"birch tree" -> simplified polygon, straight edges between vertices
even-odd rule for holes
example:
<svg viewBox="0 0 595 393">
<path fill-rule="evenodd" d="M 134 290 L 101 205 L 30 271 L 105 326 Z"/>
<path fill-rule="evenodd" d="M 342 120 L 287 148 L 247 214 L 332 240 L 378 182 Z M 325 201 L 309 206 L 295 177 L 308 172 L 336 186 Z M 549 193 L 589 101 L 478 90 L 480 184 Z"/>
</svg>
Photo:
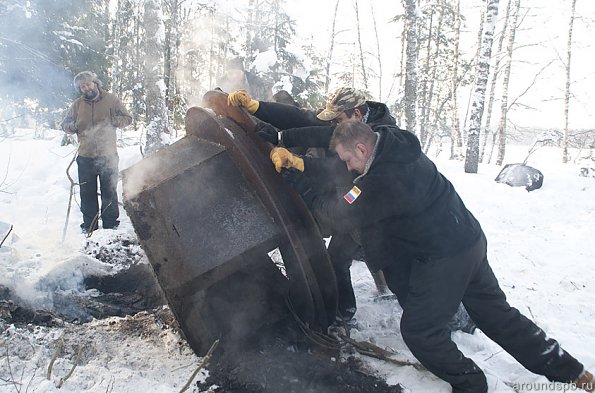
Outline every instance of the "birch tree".
<svg viewBox="0 0 595 393">
<path fill-rule="evenodd" d="M 482 39 L 480 54 L 477 65 L 476 76 L 476 83 L 472 101 L 469 130 L 468 133 L 467 148 L 464 168 L 466 173 L 477 173 L 479 161 L 479 139 L 485 99 L 485 94 L 489 75 L 491 51 L 496 22 L 498 11 L 499 0 L 488 0 L 486 8 L 484 29 Z"/>
<path fill-rule="evenodd" d="M 136 129 L 139 117 L 146 114 L 145 89 L 145 74 L 144 69 L 145 65 L 144 61 L 146 41 L 146 36 L 144 33 L 144 4 L 139 0 L 134 0 L 134 17 L 136 21 L 134 24 L 134 30 L 132 44 L 133 60 L 133 74 L 136 76 L 130 80 L 135 83 L 132 88 L 132 98 L 133 122 Z"/>
<path fill-rule="evenodd" d="M 355 5 L 354 3 L 356 21 L 357 37 L 358 46 L 359 52 L 359 56 L 361 67 L 361 71 L 363 80 L 363 84 L 366 91 L 368 90 L 368 81 L 366 69 L 366 63 L 362 45 L 361 36 L 361 30 L 359 14 L 359 9 L 358 2 L 359 1 L 355 0 Z"/>
<path fill-rule="evenodd" d="M 405 103 L 404 107 L 406 124 L 406 128 L 410 131 L 415 133 L 417 126 L 416 112 L 417 100 L 417 10 L 417 0 L 405 0 L 405 8 L 406 20 L 405 24 L 406 46 L 405 84 L 404 95 L 404 99 Z"/>
<path fill-rule="evenodd" d="M 168 22 L 165 27 L 165 40 L 164 47 L 165 51 L 164 68 L 164 77 L 166 105 L 169 120 L 172 121 L 172 127 L 175 131 L 175 115 L 176 103 L 179 103 L 179 99 L 177 99 L 176 84 L 176 71 L 178 64 L 178 56 L 179 44 L 181 39 L 180 33 L 181 22 L 180 13 L 182 5 L 185 0 L 167 0 L 163 2 L 168 12 Z"/>
<path fill-rule="evenodd" d="M 562 163 L 568 163 L 568 142 L 569 112 L 570 90 L 571 81 L 570 78 L 571 65 L 572 45 L 572 38 L 575 15 L 576 4 L 576 0 L 571 0 L 571 7 L 567 45 L 567 52 L 565 68 L 565 75 L 566 81 L 565 85 L 564 106 L 564 123 L 563 142 Z"/>
<path fill-rule="evenodd" d="M 441 121 L 440 115 L 444 106 L 440 104 L 443 87 L 440 82 L 448 79 L 441 77 L 445 70 L 441 67 L 446 64 L 443 60 L 446 53 L 451 53 L 444 46 L 449 43 L 443 32 L 445 21 L 451 13 L 451 9 L 444 3 L 433 5 L 437 10 L 437 22 L 434 30 L 434 34 L 428 36 L 429 43 L 428 48 L 433 47 L 432 53 L 428 52 L 430 58 L 429 65 L 425 78 L 427 80 L 423 108 L 428 107 L 424 114 L 423 109 L 420 124 L 420 136 L 424 152 L 427 152 L 430 146 Z M 425 131 L 422 134 L 422 126 Z M 437 99 L 434 104 L 434 97 Z"/>
<path fill-rule="evenodd" d="M 518 16 L 520 8 L 520 0 L 514 0 L 515 4 L 512 10 L 510 26 L 510 31 L 508 37 L 507 49 L 506 50 L 507 60 L 504 71 L 503 86 L 503 90 L 501 104 L 501 110 L 500 119 L 497 131 L 499 144 L 498 153 L 496 164 L 498 165 L 502 165 L 504 159 L 506 143 L 506 131 L 508 107 L 508 91 L 510 76 L 512 65 L 512 59 Z"/>
<path fill-rule="evenodd" d="M 407 21 L 405 15 L 400 14 L 395 16 L 390 21 L 396 23 L 403 21 L 404 27 L 403 32 L 400 36 L 400 46 L 401 50 L 400 52 L 398 69 L 393 76 L 393 80 L 386 96 L 391 96 L 396 84 L 398 93 L 397 95 L 398 99 L 393 103 L 394 110 L 393 114 L 397 120 L 397 124 L 405 124 L 404 115 L 405 117 L 404 108 L 404 88 L 405 84 L 404 81 L 406 73 L 406 64 L 407 34 L 406 36 L 407 28 Z"/>
<path fill-rule="evenodd" d="M 461 28 L 460 0 L 456 0 L 455 11 L 455 28 L 454 49 L 452 59 L 451 92 L 451 118 L 452 128 L 451 141 L 451 158 L 462 156 L 462 142 L 460 125 L 458 115 L 458 106 L 457 95 L 459 75 L 458 71 L 459 57 L 460 32 Z"/>
<path fill-rule="evenodd" d="M 253 0 L 249 0 L 248 9 L 245 43 L 246 57 L 248 61 L 251 61 L 253 56 L 252 42 L 253 38 L 254 23 L 255 1 Z"/>
<path fill-rule="evenodd" d="M 426 126 L 427 114 L 430 109 L 428 99 L 428 85 L 430 81 L 429 72 L 430 74 L 430 66 L 432 59 L 431 53 L 432 43 L 432 38 L 434 34 L 434 14 L 433 9 L 428 12 L 429 14 L 427 24 L 427 31 L 425 39 L 425 58 L 421 67 L 421 82 L 419 85 L 419 93 L 417 98 L 421 107 L 420 112 L 421 110 L 419 121 L 419 138 L 423 148 L 423 146 L 427 138 L 426 133 Z M 420 23 L 420 31 L 423 31 L 423 23 Z M 418 35 L 418 42 L 419 40 L 419 36 L 424 34 L 420 32 Z"/>
<path fill-rule="evenodd" d="M 479 59 L 482 47 L 483 32 L 485 20 L 485 10 L 481 10 L 480 25 L 477 34 L 477 43 L 476 52 L 474 58 L 473 68 L 477 70 L 477 59 Z M 474 89 L 471 89 L 467 106 L 463 125 L 463 129 L 466 130 L 468 125 L 469 117 Z M 466 142 L 465 138 L 468 136 L 463 133 L 462 132 L 461 136 L 464 142 L 463 143 L 465 146 Z M 473 74 L 472 83 L 475 84 L 476 75 Z"/>
<path fill-rule="evenodd" d="M 491 117 L 493 105 L 495 98 L 495 92 L 500 70 L 500 62 L 503 56 L 502 52 L 504 40 L 507 32 L 510 18 L 510 12 L 512 0 L 508 0 L 506 9 L 506 13 L 502 30 L 498 43 L 498 48 L 496 53 L 492 76 L 491 81 L 489 98 L 488 101 L 486 119 L 484 125 L 484 132 L 481 139 L 482 143 L 480 150 L 480 162 L 484 162 L 485 149 L 489 135 L 493 134 L 492 142 L 492 146 L 496 143 L 497 132 L 491 132 Z"/>
<path fill-rule="evenodd" d="M 330 40 L 328 54 L 325 66 L 325 78 L 324 91 L 325 95 L 328 93 L 330 84 L 330 69 L 332 62 L 336 36 L 336 24 L 338 11 L 339 1 L 341 0 L 337 0 L 335 4 L 331 29 L 330 36 Z"/>
<path fill-rule="evenodd" d="M 164 145 L 161 138 L 162 133 L 167 131 L 167 109 L 165 103 L 165 83 L 163 78 L 164 72 L 164 55 L 165 51 L 164 42 L 165 29 L 161 7 L 159 0 L 146 0 L 144 7 L 144 20 L 146 40 L 145 55 L 145 69 L 146 117 L 146 135 L 145 152 L 150 155 Z"/>
<path fill-rule="evenodd" d="M 374 1 L 370 0 L 370 9 L 373 22 L 373 26 L 375 34 L 376 44 L 376 52 L 378 64 L 378 99 L 382 102 L 382 91 L 383 73 L 381 55 L 380 45 L 380 41 L 378 33 L 378 28 L 377 26 L 375 12 L 373 6 L 373 2 Z"/>
</svg>

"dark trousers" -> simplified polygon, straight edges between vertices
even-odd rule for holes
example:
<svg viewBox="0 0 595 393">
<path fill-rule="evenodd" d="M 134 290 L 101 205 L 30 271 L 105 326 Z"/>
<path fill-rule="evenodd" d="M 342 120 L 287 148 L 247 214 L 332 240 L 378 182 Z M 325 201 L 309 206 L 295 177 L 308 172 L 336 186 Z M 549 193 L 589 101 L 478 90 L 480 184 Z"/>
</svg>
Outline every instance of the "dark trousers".
<svg viewBox="0 0 595 393">
<path fill-rule="evenodd" d="M 412 266 L 412 264 L 418 262 L 411 260 L 402 261 L 398 264 L 393 264 L 383 268 L 384 275 L 388 288 L 395 294 L 400 305 L 403 309 L 407 299 Z M 460 331 L 472 334 L 475 330 L 476 326 L 462 303 L 459 303 L 457 311 L 451 317 L 447 325 L 449 332 Z"/>
<path fill-rule="evenodd" d="M 338 311 L 342 318 L 350 319 L 357 310 L 357 304 L 351 278 L 350 269 L 353 260 L 361 250 L 360 244 L 352 234 L 339 234 L 332 237 L 328 247 L 328 251 L 335 274 L 337 283 Z M 407 297 L 407 292 L 412 261 L 407 261 L 407 263 L 400 266 L 387 268 L 388 273 L 383 273 L 382 277 L 386 279 L 386 284 L 391 291 L 396 295 L 400 305 L 403 305 Z M 461 302 L 457 311 L 450 320 L 448 324 L 449 331 L 455 331 L 460 330 L 471 334 L 475 330 L 475 325 Z"/>
<path fill-rule="evenodd" d="M 98 185 L 97 180 L 99 179 L 101 199 L 101 217 L 104 228 L 113 228 L 117 223 L 119 212 L 117 191 L 118 171 L 118 155 L 110 155 L 112 156 L 88 157 L 77 157 L 78 173 L 81 203 L 81 211 L 83 215 L 83 225 L 85 229 L 97 229 L 97 221 L 93 226 L 93 222 L 99 211 L 99 206 L 97 193 L 98 189 Z"/>
<path fill-rule="evenodd" d="M 462 354 L 451 339 L 447 325 L 462 301 L 476 325 L 488 336 L 530 371 L 546 376 L 550 381 L 569 382 L 575 380 L 583 369 L 583 365 L 561 348 L 557 341 L 548 337 L 540 328 L 514 308 L 509 305 L 488 262 L 486 253 L 487 243 L 483 234 L 481 239 L 471 248 L 456 256 L 423 263 L 412 262 L 407 295 L 404 301 L 401 329 L 403 339 L 417 359 L 430 371 L 452 385 L 454 393 L 477 393 L 488 392 L 485 375 L 473 361 Z"/>
<path fill-rule="evenodd" d="M 328 252 L 336 276 L 338 295 L 338 310 L 342 317 L 347 318 L 352 316 L 356 309 L 356 301 L 351 279 L 350 268 L 352 264 L 353 258 L 360 246 L 353 238 L 352 235 L 348 234 L 333 234 L 328 247 Z"/>
</svg>

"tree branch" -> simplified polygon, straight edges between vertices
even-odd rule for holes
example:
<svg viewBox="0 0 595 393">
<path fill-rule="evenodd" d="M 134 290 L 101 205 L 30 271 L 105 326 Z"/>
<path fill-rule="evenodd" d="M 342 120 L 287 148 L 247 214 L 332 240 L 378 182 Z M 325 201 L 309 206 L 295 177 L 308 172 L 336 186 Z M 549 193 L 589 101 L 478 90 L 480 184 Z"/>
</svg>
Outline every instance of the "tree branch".
<svg viewBox="0 0 595 393">
<path fill-rule="evenodd" d="M 193 373 L 187 382 L 182 388 L 179 393 L 181 393 L 185 392 L 189 387 L 192 382 L 200 370 L 207 364 L 211 357 L 219 342 L 219 338 L 213 342 L 213 343 L 207 353 L 203 358 L 202 361 L 197 368 Z"/>
</svg>

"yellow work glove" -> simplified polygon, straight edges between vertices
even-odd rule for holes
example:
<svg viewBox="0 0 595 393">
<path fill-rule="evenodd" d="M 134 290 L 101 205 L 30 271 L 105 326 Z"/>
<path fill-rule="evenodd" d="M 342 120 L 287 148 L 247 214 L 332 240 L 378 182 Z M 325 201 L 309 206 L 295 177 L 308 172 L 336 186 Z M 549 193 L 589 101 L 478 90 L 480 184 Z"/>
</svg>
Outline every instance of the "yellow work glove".
<svg viewBox="0 0 595 393">
<path fill-rule="evenodd" d="M 252 99 L 246 90 L 236 90 L 228 95 L 228 106 L 244 107 L 249 113 L 254 114 L 258 109 L 259 105 L 259 101 Z"/>
<path fill-rule="evenodd" d="M 298 156 L 294 155 L 285 148 L 280 147 L 276 147 L 272 149 L 270 154 L 270 158 L 275 167 L 275 170 L 280 173 L 282 168 L 294 168 L 302 172 L 304 171 L 304 160 Z"/>
</svg>

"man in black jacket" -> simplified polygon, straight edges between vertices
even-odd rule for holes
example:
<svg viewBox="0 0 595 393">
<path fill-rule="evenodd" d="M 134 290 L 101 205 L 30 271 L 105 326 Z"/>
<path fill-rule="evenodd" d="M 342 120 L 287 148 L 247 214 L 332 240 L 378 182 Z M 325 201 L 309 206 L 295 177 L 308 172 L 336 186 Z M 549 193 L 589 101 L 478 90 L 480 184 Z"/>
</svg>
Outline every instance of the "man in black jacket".
<svg viewBox="0 0 595 393">
<path fill-rule="evenodd" d="M 366 255 L 374 254 L 370 261 L 383 262 L 370 268 L 383 269 L 389 287 L 397 286 L 402 290 L 403 273 L 407 272 L 406 295 L 402 303 L 401 335 L 411 351 L 428 370 L 451 384 L 455 393 L 487 393 L 486 377 L 473 361 L 462 354 L 451 339 L 447 326 L 461 301 L 478 327 L 530 371 L 546 376 L 549 380 L 573 384 L 591 393 L 595 387 L 592 374 L 540 328 L 514 308 L 509 305 L 487 260 L 487 241 L 479 223 L 466 207 L 452 185 L 421 150 L 419 141 L 413 133 L 390 126 L 372 128 L 360 122 L 343 122 L 334 131 L 330 144 L 350 171 L 357 173 L 351 189 L 342 198 L 334 200 L 322 197 L 303 174 L 292 169 L 284 171 L 284 175 L 316 214 L 333 218 L 333 224 L 341 228 L 360 230 Z M 291 160 L 283 168 L 292 167 Z"/>
</svg>

